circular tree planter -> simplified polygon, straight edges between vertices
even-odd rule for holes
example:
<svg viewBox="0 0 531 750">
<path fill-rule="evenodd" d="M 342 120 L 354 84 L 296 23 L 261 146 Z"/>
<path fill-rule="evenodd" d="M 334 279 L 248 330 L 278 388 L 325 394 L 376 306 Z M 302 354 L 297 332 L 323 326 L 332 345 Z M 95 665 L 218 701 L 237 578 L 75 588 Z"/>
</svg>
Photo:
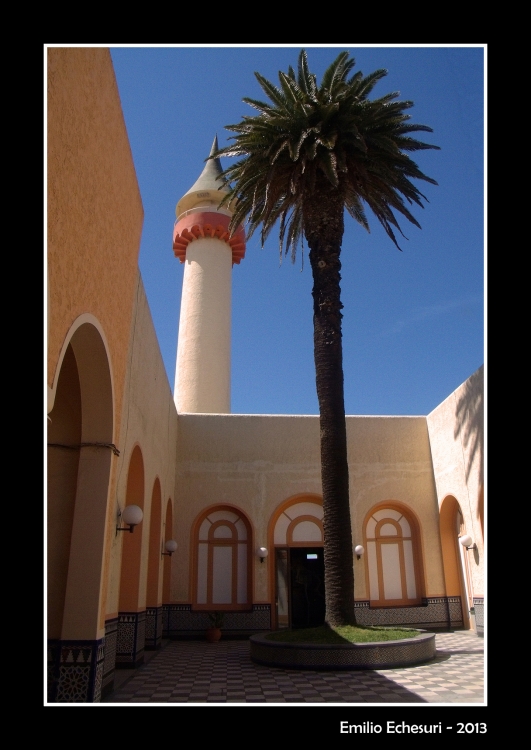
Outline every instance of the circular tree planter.
<svg viewBox="0 0 531 750">
<path fill-rule="evenodd" d="M 250 637 L 250 654 L 253 661 L 263 665 L 287 668 L 322 670 L 361 669 L 380 669 L 409 666 L 431 660 L 436 656 L 435 634 L 419 631 L 418 635 L 410 639 L 354 644 L 312 644 L 286 643 L 269 640 L 263 635 L 254 635 Z"/>
</svg>

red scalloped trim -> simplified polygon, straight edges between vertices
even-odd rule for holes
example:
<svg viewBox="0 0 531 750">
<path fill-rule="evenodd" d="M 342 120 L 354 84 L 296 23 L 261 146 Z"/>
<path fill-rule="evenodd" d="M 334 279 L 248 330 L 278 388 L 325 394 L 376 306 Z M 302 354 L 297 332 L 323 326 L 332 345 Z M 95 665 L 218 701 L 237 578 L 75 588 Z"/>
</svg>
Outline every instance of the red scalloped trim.
<svg viewBox="0 0 531 750">
<path fill-rule="evenodd" d="M 173 250 L 176 257 L 184 264 L 186 256 L 186 250 L 189 244 L 196 239 L 212 237 L 224 241 L 231 247 L 233 264 L 239 264 L 245 255 L 246 248 L 244 227 L 239 227 L 230 238 L 229 230 L 230 217 L 216 212 L 198 212 L 190 214 L 177 222 L 174 228 L 173 237 Z"/>
</svg>

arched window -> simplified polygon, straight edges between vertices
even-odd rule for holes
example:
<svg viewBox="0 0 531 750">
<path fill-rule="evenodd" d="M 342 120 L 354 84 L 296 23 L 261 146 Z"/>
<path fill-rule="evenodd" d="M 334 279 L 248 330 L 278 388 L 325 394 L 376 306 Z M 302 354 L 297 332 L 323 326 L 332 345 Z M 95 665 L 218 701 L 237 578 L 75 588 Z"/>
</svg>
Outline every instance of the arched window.
<svg viewBox="0 0 531 750">
<path fill-rule="evenodd" d="M 194 603 L 197 608 L 208 609 L 216 608 L 223 609 L 248 609 L 251 604 L 251 580 L 250 557 L 252 545 L 250 524 L 244 514 L 232 507 L 217 506 L 203 514 L 198 520 L 195 526 L 195 560 Z"/>
<path fill-rule="evenodd" d="M 365 531 L 370 599 L 372 606 L 411 606 L 420 604 L 422 595 L 421 590 L 422 581 L 420 556 L 418 546 L 418 535 L 414 518 L 403 509 L 396 505 L 388 507 L 381 507 L 370 513 L 366 520 Z"/>
</svg>

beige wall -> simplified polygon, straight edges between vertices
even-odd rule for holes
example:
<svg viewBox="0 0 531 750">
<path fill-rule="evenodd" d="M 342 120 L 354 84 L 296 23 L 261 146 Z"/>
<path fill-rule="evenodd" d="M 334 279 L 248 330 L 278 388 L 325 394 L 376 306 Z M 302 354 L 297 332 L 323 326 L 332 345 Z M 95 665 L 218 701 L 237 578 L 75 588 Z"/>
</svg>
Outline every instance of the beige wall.
<svg viewBox="0 0 531 750">
<path fill-rule="evenodd" d="M 144 473 L 144 520 L 133 533 L 142 535 L 139 610 L 145 608 L 150 532 L 150 517 L 153 488 L 157 477 L 160 483 L 162 506 L 161 519 L 165 525 L 167 503 L 169 498 L 175 501 L 175 447 L 177 443 L 177 415 L 141 277 L 138 272 L 134 313 L 131 332 L 131 346 L 126 377 L 125 396 L 120 432 L 120 454 L 117 470 L 117 491 L 110 504 L 110 570 L 106 608 L 107 617 L 117 613 L 118 605 L 123 536 L 129 532 L 120 532 L 116 537 L 114 530 L 118 505 L 123 509 L 125 502 L 129 464 L 134 447 L 138 446 L 142 454 Z M 163 558 L 159 556 L 160 563 L 159 580 L 159 599 L 162 604 L 162 580 Z M 161 530 L 164 539 L 164 526 Z"/>
<path fill-rule="evenodd" d="M 172 559 L 173 572 L 172 601 L 190 601 L 189 583 L 191 558 L 190 531 L 194 520 L 202 508 L 219 503 L 231 503 L 246 512 L 254 530 L 253 549 L 267 544 L 267 530 L 272 513 L 284 500 L 299 494 L 320 494 L 319 418 L 311 416 L 214 415 L 180 415 L 176 481 L 177 521 L 175 525 L 179 549 Z M 413 511 L 422 526 L 421 540 L 428 596 L 444 595 L 444 582 L 438 528 L 437 505 L 432 473 L 426 420 L 422 417 L 347 417 L 353 544 L 361 543 L 363 521 L 369 509 L 383 501 L 401 502 Z M 267 566 L 254 557 L 254 601 L 270 601 L 271 594 L 267 587 Z M 367 599 L 363 558 L 356 565 L 356 599 Z M 267 565 L 275 563 L 272 549 Z"/>
<path fill-rule="evenodd" d="M 84 48 L 48 49 L 48 379 L 52 406 L 61 363 L 72 327 L 86 318 L 97 325 L 107 348 L 113 391 L 113 441 L 120 451 L 120 458 L 113 458 L 108 497 L 106 539 L 102 580 L 104 601 L 99 624 L 101 637 L 105 614 L 117 613 L 122 534 L 115 535 L 117 505 L 124 506 L 129 461 L 135 444 L 139 446 L 144 464 L 144 523 L 134 532 L 142 535 L 142 550 L 140 604 L 145 603 L 151 496 L 156 477 L 160 480 L 162 495 L 162 518 L 166 519 L 166 504 L 174 491 L 175 446 L 177 437 L 176 413 L 138 268 L 138 257 L 143 218 L 143 209 L 109 50 Z"/>
<path fill-rule="evenodd" d="M 142 453 L 144 484 L 144 523 L 133 532 L 142 536 L 138 608 L 145 606 L 152 490 L 157 478 L 161 488 L 161 519 L 166 519 L 168 497 L 174 501 L 172 535 L 180 545 L 171 559 L 172 572 L 171 601 L 190 601 L 190 532 L 195 518 L 204 508 L 219 503 L 235 505 L 247 514 L 253 530 L 253 548 L 268 546 L 268 529 L 272 513 L 286 500 L 300 494 L 320 495 L 319 417 L 289 416 L 184 414 L 178 419 L 137 265 L 143 210 L 109 51 L 105 49 L 47 49 L 48 54 L 48 381 L 52 402 L 68 338 L 77 320 L 91 320 L 100 333 L 109 364 L 113 396 L 113 441 L 120 450 L 119 459 L 113 455 L 108 494 L 105 544 L 104 567 L 100 582 L 104 604 L 99 607 L 99 632 L 91 623 L 89 637 L 102 637 L 104 620 L 118 612 L 123 533 L 115 534 L 117 507 L 124 507 L 130 458 L 136 445 Z M 347 417 L 353 538 L 354 545 L 362 542 L 364 520 L 369 510 L 381 502 L 396 502 L 408 507 L 418 520 L 427 596 L 445 595 L 437 507 L 450 495 L 459 501 L 468 531 L 478 546 L 478 559 L 471 558 L 474 594 L 483 594 L 483 448 L 482 368 L 426 417 Z M 253 601 L 271 601 L 267 570 L 274 563 L 273 551 L 263 566 L 253 555 Z M 355 561 L 356 599 L 368 599 L 365 571 L 366 560 Z M 99 560 L 93 575 L 100 576 Z"/>
<path fill-rule="evenodd" d="M 105 353 L 112 393 L 106 414 L 111 428 L 105 438 L 121 447 L 119 434 L 134 301 L 137 283 L 137 264 L 143 218 L 143 210 L 109 50 L 84 48 L 47 48 L 48 76 L 47 118 L 48 282 L 48 360 L 47 364 L 48 410 L 52 410 L 62 361 L 70 340 L 81 324 L 89 323 L 99 332 Z M 96 580 L 95 587 L 99 592 L 96 623 L 92 606 L 90 623 L 83 613 L 85 603 L 66 605 L 69 620 L 76 620 L 75 628 L 69 630 L 68 637 L 102 637 L 108 553 L 104 545 L 104 523 L 90 535 L 95 550 L 89 571 L 80 569 L 79 576 Z M 101 407 L 97 400 L 83 412 L 83 440 L 100 440 L 101 424 L 84 429 L 100 417 Z M 109 515 L 109 501 L 114 495 L 116 459 L 112 455 L 110 475 L 101 478 L 102 503 L 107 504 L 107 527 L 115 522 Z M 76 507 L 77 515 L 80 495 L 95 477 L 89 472 L 84 481 L 79 473 Z M 77 357 L 91 352 L 78 347 Z M 88 530 L 86 526 L 80 533 L 87 539 Z M 83 598 L 82 586 L 77 593 Z"/>
<path fill-rule="evenodd" d="M 370 509 L 380 503 L 387 501 L 397 502 L 405 506 L 415 515 L 421 527 L 420 542 L 426 587 L 423 596 L 444 596 L 444 581 L 438 524 L 436 496 L 432 470 L 427 428 L 425 417 L 373 417 L 347 417 L 347 428 L 351 507 L 354 545 L 362 543 L 363 522 Z M 356 584 L 356 599 L 369 599 L 365 572 L 366 560 L 355 561 Z"/>
<path fill-rule="evenodd" d="M 120 414 L 137 271 L 137 264 L 143 218 L 143 210 L 109 50 L 85 48 L 48 48 L 48 150 L 47 159 L 48 181 L 48 273 L 49 293 L 48 386 L 53 389 L 58 375 L 59 358 L 69 329 L 79 315 L 89 312 L 101 323 L 109 348 L 114 385 L 115 414 Z"/>
<path fill-rule="evenodd" d="M 473 595 L 480 596 L 484 595 L 483 534 L 483 483 L 484 463 L 483 440 L 484 425 L 483 410 L 484 406 L 483 393 L 484 367 L 480 367 L 473 375 L 428 415 L 427 420 L 436 487 L 439 507 L 449 495 L 456 498 L 463 514 L 466 530 L 477 545 L 477 554 L 470 553 L 468 558 L 473 587 Z"/>
</svg>

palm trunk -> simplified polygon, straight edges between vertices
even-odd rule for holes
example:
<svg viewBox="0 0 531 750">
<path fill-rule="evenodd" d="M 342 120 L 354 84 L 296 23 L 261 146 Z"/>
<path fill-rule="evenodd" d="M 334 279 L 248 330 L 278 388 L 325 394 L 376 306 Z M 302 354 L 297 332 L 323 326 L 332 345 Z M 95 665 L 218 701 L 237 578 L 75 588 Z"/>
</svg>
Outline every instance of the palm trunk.
<svg viewBox="0 0 531 750">
<path fill-rule="evenodd" d="M 324 520 L 324 553 L 326 610 L 325 621 L 332 626 L 355 624 L 353 554 L 349 498 L 349 483 L 343 382 L 340 283 L 340 254 L 343 231 L 343 202 L 328 191 L 327 195 L 313 196 L 312 204 L 305 207 L 305 233 L 310 249 L 310 261 L 313 275 L 314 327 L 314 351 L 317 391 L 320 413 L 321 466 Z"/>
</svg>

